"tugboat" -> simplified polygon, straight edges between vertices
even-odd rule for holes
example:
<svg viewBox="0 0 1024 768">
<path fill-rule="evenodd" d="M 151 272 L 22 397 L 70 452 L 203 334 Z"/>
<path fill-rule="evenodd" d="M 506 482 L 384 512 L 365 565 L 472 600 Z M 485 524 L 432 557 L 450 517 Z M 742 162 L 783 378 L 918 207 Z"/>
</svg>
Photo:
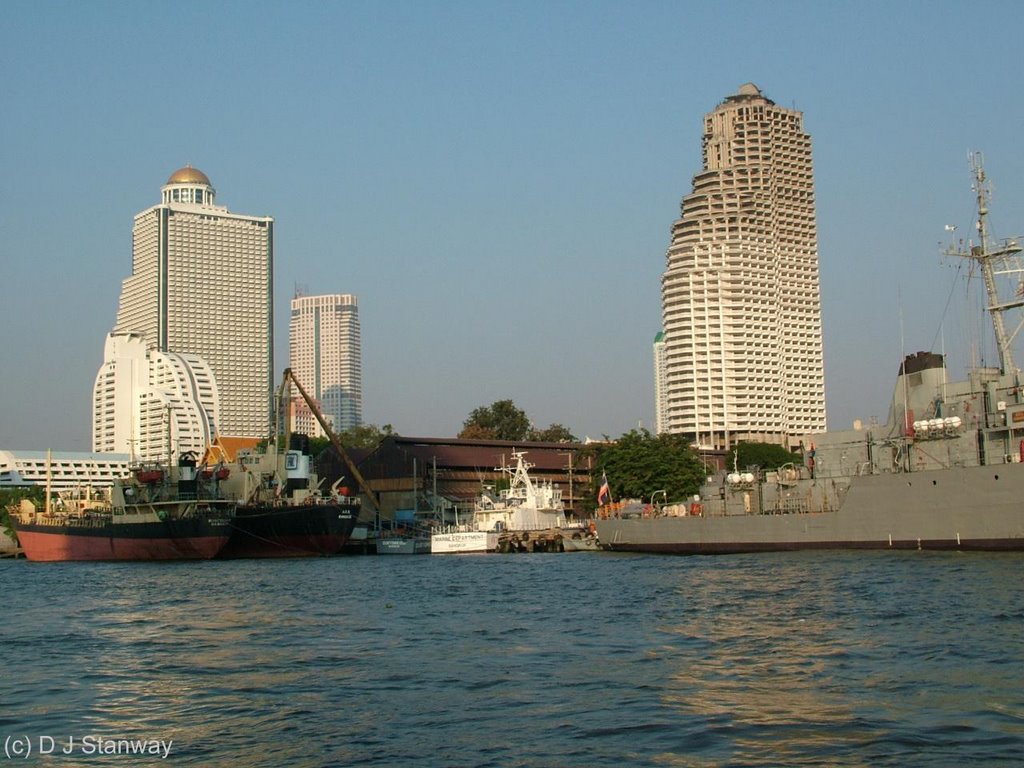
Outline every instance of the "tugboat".
<svg viewBox="0 0 1024 768">
<path fill-rule="evenodd" d="M 525 452 L 513 451 L 512 456 L 516 463 L 514 467 L 500 467 L 509 479 L 509 487 L 498 494 L 484 489 L 475 505 L 471 524 L 437 528 L 431 536 L 431 552 L 437 554 L 487 552 L 498 551 L 503 534 L 507 540 L 510 535 L 520 534 L 523 541 L 528 541 L 532 532 L 561 529 L 565 527 L 564 506 L 560 491 L 550 482 L 535 482 L 528 474 L 533 465 L 525 460 Z"/>
<path fill-rule="evenodd" d="M 45 507 L 40 511 L 32 501 L 24 500 L 11 513 L 11 521 L 27 560 L 43 562 L 66 561 L 134 561 L 208 559 L 216 556 L 229 539 L 236 503 L 220 494 L 215 485 L 203 481 L 197 476 L 195 455 L 183 454 L 174 468 L 138 467 L 131 477 L 116 481 L 111 488 L 102 490 L 86 489 L 52 497 L 48 488 Z"/>
</svg>

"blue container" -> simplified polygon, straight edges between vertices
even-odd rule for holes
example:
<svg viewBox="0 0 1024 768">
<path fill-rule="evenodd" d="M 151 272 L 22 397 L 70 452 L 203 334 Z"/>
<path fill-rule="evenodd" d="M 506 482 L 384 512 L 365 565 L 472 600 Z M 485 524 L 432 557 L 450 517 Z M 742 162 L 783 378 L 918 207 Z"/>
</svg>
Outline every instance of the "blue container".
<svg viewBox="0 0 1024 768">
<path fill-rule="evenodd" d="M 415 522 L 415 511 L 411 509 L 401 509 L 394 512 L 394 521 L 397 523 L 411 524 Z"/>
</svg>

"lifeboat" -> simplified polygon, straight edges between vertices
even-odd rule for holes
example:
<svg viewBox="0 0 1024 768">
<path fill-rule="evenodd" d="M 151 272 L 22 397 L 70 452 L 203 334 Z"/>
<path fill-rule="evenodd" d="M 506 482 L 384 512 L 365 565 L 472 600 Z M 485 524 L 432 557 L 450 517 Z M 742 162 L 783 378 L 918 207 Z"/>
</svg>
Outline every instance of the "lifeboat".
<svg viewBox="0 0 1024 768">
<path fill-rule="evenodd" d="M 146 468 L 136 470 L 136 479 L 143 484 L 150 485 L 158 483 L 163 480 L 163 470 L 161 469 Z"/>
</svg>

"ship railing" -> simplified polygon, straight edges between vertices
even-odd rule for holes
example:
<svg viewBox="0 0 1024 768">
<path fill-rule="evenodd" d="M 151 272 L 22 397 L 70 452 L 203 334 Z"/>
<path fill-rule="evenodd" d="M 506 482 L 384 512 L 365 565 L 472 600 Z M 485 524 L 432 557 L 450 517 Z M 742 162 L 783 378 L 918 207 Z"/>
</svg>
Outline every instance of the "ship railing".
<svg viewBox="0 0 1024 768">
<path fill-rule="evenodd" d="M 327 505 L 334 504 L 349 505 L 361 503 L 358 497 L 343 495 L 324 495 L 316 494 L 305 497 L 301 503 L 312 505 Z M 283 498 L 277 501 L 281 504 L 287 503 Z"/>
<path fill-rule="evenodd" d="M 111 520 L 111 513 L 96 512 L 81 514 L 66 514 L 48 515 L 41 512 L 32 514 L 27 520 L 22 516 L 22 521 L 29 524 L 35 524 L 59 526 L 94 527 L 102 527 Z"/>
<path fill-rule="evenodd" d="M 334 497 L 323 497 L 323 503 L 334 503 L 346 505 L 356 504 L 360 503 L 360 499 L 356 496 L 341 495 Z"/>
<path fill-rule="evenodd" d="M 779 514 L 805 514 L 809 512 L 810 508 L 807 500 L 801 497 L 797 498 L 784 498 L 779 500 L 777 509 Z"/>
<path fill-rule="evenodd" d="M 855 468 L 855 476 L 864 476 L 874 474 L 872 461 L 865 461 L 857 464 Z"/>
</svg>

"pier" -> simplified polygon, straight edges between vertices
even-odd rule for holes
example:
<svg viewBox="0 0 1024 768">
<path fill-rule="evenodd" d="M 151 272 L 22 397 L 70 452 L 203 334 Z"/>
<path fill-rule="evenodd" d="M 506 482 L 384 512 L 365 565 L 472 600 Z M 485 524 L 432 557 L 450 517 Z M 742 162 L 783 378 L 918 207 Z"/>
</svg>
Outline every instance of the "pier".
<svg viewBox="0 0 1024 768">
<path fill-rule="evenodd" d="M 504 532 L 499 537 L 497 552 L 505 553 L 564 552 L 562 541 L 564 534 L 562 529 L 546 529 L 548 530 Z"/>
</svg>

